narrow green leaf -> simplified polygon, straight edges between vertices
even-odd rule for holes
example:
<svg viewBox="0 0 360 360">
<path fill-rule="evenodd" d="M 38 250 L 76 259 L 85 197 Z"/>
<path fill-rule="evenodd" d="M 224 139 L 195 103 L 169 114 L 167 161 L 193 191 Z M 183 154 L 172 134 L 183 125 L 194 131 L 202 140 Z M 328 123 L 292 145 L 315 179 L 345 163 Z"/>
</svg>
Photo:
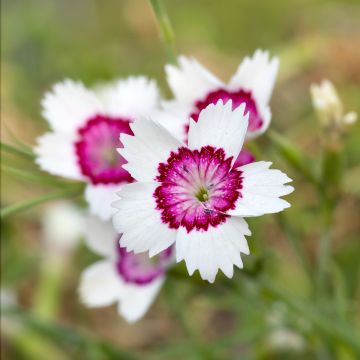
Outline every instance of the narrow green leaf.
<svg viewBox="0 0 360 360">
<path fill-rule="evenodd" d="M 37 205 L 50 201 L 57 199 L 65 198 L 74 197 L 81 194 L 82 187 L 79 187 L 76 191 L 73 189 L 69 190 L 69 189 L 49 194 L 27 201 L 8 206 L 8 207 L 1 209 L 0 216 L 2 220 L 9 216 L 13 215 L 31 208 Z"/>
<path fill-rule="evenodd" d="M 68 185 L 69 183 L 70 182 L 51 176 L 50 176 L 44 173 L 42 173 L 20 169 L 10 166 L 2 165 L 1 170 L 5 173 L 9 173 L 7 174 L 13 175 L 23 180 L 29 181 L 37 183 L 44 185 L 53 186 L 57 186 Z"/>
<path fill-rule="evenodd" d="M 11 144 L 7 144 L 2 142 L 0 143 L 1 147 L 1 151 L 4 151 L 16 155 L 27 158 L 34 159 L 35 157 L 34 153 L 30 149 L 26 149 L 23 147 L 21 147 L 21 148 Z"/>
<path fill-rule="evenodd" d="M 276 132 L 272 130 L 273 131 L 268 131 L 268 135 L 273 144 L 277 151 L 293 168 L 299 172 L 306 178 L 314 184 L 318 184 L 317 176 L 314 174 L 312 166 L 311 167 L 312 162 L 309 157 L 308 157 L 298 148 L 284 137 Z"/>
<path fill-rule="evenodd" d="M 286 303 L 291 309 L 311 322 L 316 329 L 327 336 L 333 341 L 339 342 L 348 347 L 353 353 L 355 355 L 360 358 L 360 343 L 356 335 L 356 331 L 348 323 L 344 323 L 341 321 L 337 321 L 336 317 L 331 318 L 310 303 L 296 298 L 292 297 L 280 288 L 273 284 L 270 278 L 262 280 L 262 288 L 276 298 L 280 299 Z"/>
<path fill-rule="evenodd" d="M 93 336 L 84 333 L 73 328 L 37 318 L 31 314 L 19 308 L 12 308 L 1 312 L 7 316 L 12 317 L 17 319 L 37 333 L 42 335 L 45 338 L 53 341 L 60 346 L 66 347 L 70 350 L 72 349 L 83 354 L 94 349 L 101 351 L 101 353 L 107 356 L 107 359 L 126 360 L 138 360 L 139 358 L 133 354 L 118 348 L 108 342 L 97 339 Z M 83 358 L 87 358 L 85 354 Z"/>
<path fill-rule="evenodd" d="M 153 10 L 159 29 L 161 35 L 167 51 L 168 58 L 171 63 L 176 63 L 176 55 L 174 39 L 174 34 L 169 18 L 163 5 L 162 0 L 150 0 L 150 4 Z"/>
</svg>

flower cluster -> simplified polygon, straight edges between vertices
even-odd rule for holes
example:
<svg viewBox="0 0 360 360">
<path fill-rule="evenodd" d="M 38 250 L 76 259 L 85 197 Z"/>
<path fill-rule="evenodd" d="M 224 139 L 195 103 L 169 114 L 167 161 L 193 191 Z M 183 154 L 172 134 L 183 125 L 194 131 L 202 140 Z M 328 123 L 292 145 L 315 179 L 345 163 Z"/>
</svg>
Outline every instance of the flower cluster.
<svg viewBox="0 0 360 360">
<path fill-rule="evenodd" d="M 88 247 L 103 258 L 84 271 L 79 288 L 80 298 L 88 306 L 105 306 L 118 302 L 118 312 L 129 322 L 135 321 L 143 316 L 163 284 L 167 269 L 176 262 L 184 260 L 190 276 L 198 269 L 202 278 L 212 283 L 220 269 L 230 279 L 233 275 L 233 266 L 244 267 L 240 254 L 249 254 L 249 248 L 245 237 L 251 234 L 244 218 L 279 212 L 291 205 L 280 197 L 289 194 L 294 189 L 286 184 L 292 180 L 279 170 L 270 169 L 271 163 L 262 161 L 256 162 L 254 156 L 242 146 L 267 130 L 271 119 L 269 104 L 279 65 L 278 58 L 270 58 L 268 53 L 257 50 L 253 56 L 245 58 L 226 85 L 192 58 L 179 57 L 177 66 L 168 64 L 165 69 L 168 83 L 175 97 L 171 100 L 162 100 L 156 82 L 141 76 L 118 80 L 89 89 L 79 82 L 69 80 L 56 84 L 43 100 L 43 113 L 52 130 L 39 138 L 35 150 L 39 166 L 50 173 L 86 183 L 84 195 L 90 212 L 84 231 L 84 238 Z"/>
</svg>

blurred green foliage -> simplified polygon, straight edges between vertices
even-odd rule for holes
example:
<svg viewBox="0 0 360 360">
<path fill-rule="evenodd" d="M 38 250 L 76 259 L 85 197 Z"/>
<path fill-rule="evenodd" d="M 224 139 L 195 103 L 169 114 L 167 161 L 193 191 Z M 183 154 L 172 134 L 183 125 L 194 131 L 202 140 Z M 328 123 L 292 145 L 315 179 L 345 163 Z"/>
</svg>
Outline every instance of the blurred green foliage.
<svg viewBox="0 0 360 360">
<path fill-rule="evenodd" d="M 332 223 L 333 249 L 329 298 L 314 299 L 311 281 L 321 229 L 320 197 L 305 176 L 283 158 L 267 135 L 256 142 L 260 158 L 272 160 L 294 178 L 295 192 L 288 199 L 294 205 L 281 218 L 273 216 L 249 220 L 254 235 L 249 239 L 251 255 L 245 259 L 245 266 L 230 283 L 221 275 L 215 286 L 202 282 L 196 275 L 189 282 L 182 263 L 177 266 L 160 298 L 145 319 L 135 325 L 129 325 L 115 315 L 115 309 L 88 310 L 78 303 L 76 288 L 81 270 L 93 260 L 93 255 L 81 245 L 69 260 L 70 265 L 64 271 L 60 305 L 52 319 L 45 320 L 33 314 L 31 310 L 38 286 L 43 253 L 41 239 L 41 216 L 47 206 L 36 208 L 5 220 L 2 225 L 2 285 L 16 293 L 18 307 L 5 314 L 1 349 L 4 359 L 136 359 L 354 359 L 360 323 L 359 294 L 359 260 L 360 256 L 359 191 L 360 127 L 358 122 L 350 131 L 344 144 L 343 154 L 345 165 L 341 194 Z M 321 159 L 320 130 L 312 108 L 308 90 L 311 83 L 327 77 L 335 83 L 347 109 L 360 112 L 360 5 L 358 0 L 293 0 L 263 1 L 243 0 L 214 1 L 167 0 L 165 4 L 174 29 L 177 51 L 194 56 L 226 80 L 244 56 L 259 47 L 280 55 L 282 61 L 279 79 L 272 101 L 273 128 L 312 160 L 314 173 L 320 175 Z M 80 79 L 89 84 L 131 74 L 145 74 L 158 80 L 165 95 L 169 95 L 162 69 L 167 60 L 149 4 L 144 0 L 3 0 L 1 4 L 2 50 L 2 139 L 7 143 L 14 143 L 14 137 L 32 145 L 46 126 L 40 115 L 40 101 L 43 93 L 53 83 L 66 77 Z M 60 189 L 57 183 L 46 185 L 2 169 L 2 205 L 6 206 Z M 16 167 L 26 171 L 36 171 L 36 166 L 29 160 L 4 152 L 1 166 Z M 294 250 L 302 246 L 309 265 L 308 272 Z M 283 342 L 273 339 L 280 334 Z"/>
</svg>

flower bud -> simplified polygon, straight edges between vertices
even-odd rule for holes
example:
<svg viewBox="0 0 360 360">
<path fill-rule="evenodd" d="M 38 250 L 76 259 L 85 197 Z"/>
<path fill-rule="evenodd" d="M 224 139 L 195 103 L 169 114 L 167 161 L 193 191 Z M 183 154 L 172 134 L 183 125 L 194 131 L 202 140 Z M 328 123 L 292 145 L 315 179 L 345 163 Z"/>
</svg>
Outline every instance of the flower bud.
<svg viewBox="0 0 360 360">
<path fill-rule="evenodd" d="M 357 115 L 355 112 L 351 112 L 344 114 L 343 105 L 334 86 L 331 82 L 327 80 L 323 80 L 320 85 L 315 84 L 311 84 L 310 91 L 314 108 L 317 112 L 318 117 L 321 123 L 324 127 L 333 129 L 342 130 L 347 126 L 352 124 L 357 120 Z"/>
</svg>

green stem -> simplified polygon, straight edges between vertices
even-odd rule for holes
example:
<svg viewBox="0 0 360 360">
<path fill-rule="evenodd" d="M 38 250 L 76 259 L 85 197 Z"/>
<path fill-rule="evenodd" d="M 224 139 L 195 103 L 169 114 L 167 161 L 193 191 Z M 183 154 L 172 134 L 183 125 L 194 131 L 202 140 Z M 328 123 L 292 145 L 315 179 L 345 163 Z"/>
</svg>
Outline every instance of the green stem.
<svg viewBox="0 0 360 360">
<path fill-rule="evenodd" d="M 289 241 L 294 252 L 299 258 L 306 273 L 309 279 L 311 280 L 313 276 L 311 266 L 303 245 L 299 236 L 296 232 L 290 225 L 283 213 L 279 213 L 276 217 L 281 228 L 285 234 Z"/>
<path fill-rule="evenodd" d="M 202 359 L 203 360 L 207 359 L 211 359 L 210 354 L 206 350 L 203 345 L 198 335 L 190 324 L 187 315 L 185 311 L 185 306 L 180 297 L 176 293 L 176 286 L 174 286 L 173 278 L 168 278 L 165 285 L 165 293 L 167 297 L 169 306 L 171 307 L 171 309 L 175 314 L 185 334 L 190 341 L 195 352 L 194 356 L 198 359 Z"/>
<path fill-rule="evenodd" d="M 18 178 L 28 181 L 34 182 L 39 184 L 48 186 L 53 187 L 57 187 L 70 184 L 70 182 L 65 181 L 61 179 L 51 176 L 49 176 L 43 173 L 38 173 L 34 171 L 29 171 L 8 166 L 4 165 L 2 166 L 1 167 L 1 171 L 17 177 Z"/>
<path fill-rule="evenodd" d="M 54 360 L 64 360 L 68 359 L 67 355 L 60 349 L 56 345 L 45 339 L 40 335 L 30 329 L 26 328 L 22 328 L 18 329 L 19 325 L 15 323 L 9 325 L 15 327 L 14 331 L 10 330 L 8 326 L 4 326 L 4 337 L 9 339 L 12 343 L 16 350 L 22 355 L 24 359 L 31 360 L 39 360 L 52 358 L 50 359 Z"/>
<path fill-rule="evenodd" d="M 311 303 L 305 300 L 294 298 L 289 294 L 274 284 L 270 278 L 253 280 L 248 279 L 252 281 L 252 285 L 256 287 L 260 290 L 264 291 L 276 299 L 283 301 L 285 304 L 302 318 L 306 320 L 320 332 L 333 340 L 340 342 L 345 345 L 355 354 L 360 358 L 360 344 L 357 339 L 356 332 L 348 323 L 341 322 L 340 319 L 330 317 Z M 238 293 L 241 298 L 243 295 L 243 288 L 235 281 L 227 280 L 221 283 L 223 285 L 228 289 Z M 175 274 L 177 279 L 183 279 L 188 282 L 189 280 L 188 276 L 178 271 L 176 272 L 171 271 L 171 275 Z M 333 326 L 335 322 L 337 326 Z"/>
<path fill-rule="evenodd" d="M 326 287 L 327 273 L 329 269 L 330 260 L 331 254 L 331 229 L 332 211 L 332 207 L 324 193 L 322 196 L 322 207 L 323 227 L 322 234 L 319 243 L 318 247 L 317 260 L 317 272 L 316 281 L 318 293 L 319 296 L 325 296 L 326 292 Z"/>
<path fill-rule="evenodd" d="M 59 346 L 65 350 L 76 350 L 78 355 L 81 351 L 81 353 L 85 359 L 89 358 L 89 352 L 93 353 L 96 350 L 100 351 L 104 356 L 101 358 L 111 359 L 134 360 L 138 360 L 139 357 L 116 347 L 110 343 L 104 341 L 78 330 L 73 327 L 65 326 L 39 318 L 19 308 L 10 309 L 2 310 L 2 315 L 5 315 L 17 320 L 42 337 L 42 338 L 54 341 Z"/>
<path fill-rule="evenodd" d="M 49 194 L 27 201 L 15 204 L 1 209 L 0 214 L 0 219 L 4 219 L 9 216 L 13 215 L 31 208 L 37 205 L 57 199 L 64 198 L 75 197 L 81 193 L 80 188 L 75 190 L 73 189 L 69 190 L 69 189 Z"/>
<path fill-rule="evenodd" d="M 64 257 L 64 254 L 58 254 L 55 258 L 49 254 L 43 256 L 40 271 L 40 275 L 38 287 L 35 293 L 33 308 L 33 313 L 40 318 L 48 320 L 53 320 L 57 313 L 61 296 L 62 285 L 64 278 L 64 273 L 66 272 L 67 258 Z M 67 254 L 68 257 L 71 254 Z"/>
<path fill-rule="evenodd" d="M 336 319 L 325 316 L 315 307 L 307 303 L 296 298 L 293 298 L 277 287 L 268 279 L 262 281 L 261 286 L 273 296 L 283 301 L 294 311 L 312 323 L 312 325 L 324 334 L 326 334 L 331 340 L 340 342 L 350 348 L 354 354 L 360 357 L 360 343 L 356 335 L 355 331 L 344 323 Z"/>
<path fill-rule="evenodd" d="M 169 18 L 163 5 L 162 0 L 150 0 L 150 3 L 157 21 L 162 38 L 166 48 L 168 59 L 171 63 L 176 63 L 176 55 L 174 38 L 174 34 Z"/>
<path fill-rule="evenodd" d="M 311 166 L 312 162 L 310 158 L 304 154 L 301 150 L 280 134 L 273 130 L 269 130 L 266 134 L 270 140 L 281 157 L 288 163 L 297 171 L 305 177 L 310 182 L 317 186 L 319 182 Z"/>
</svg>

